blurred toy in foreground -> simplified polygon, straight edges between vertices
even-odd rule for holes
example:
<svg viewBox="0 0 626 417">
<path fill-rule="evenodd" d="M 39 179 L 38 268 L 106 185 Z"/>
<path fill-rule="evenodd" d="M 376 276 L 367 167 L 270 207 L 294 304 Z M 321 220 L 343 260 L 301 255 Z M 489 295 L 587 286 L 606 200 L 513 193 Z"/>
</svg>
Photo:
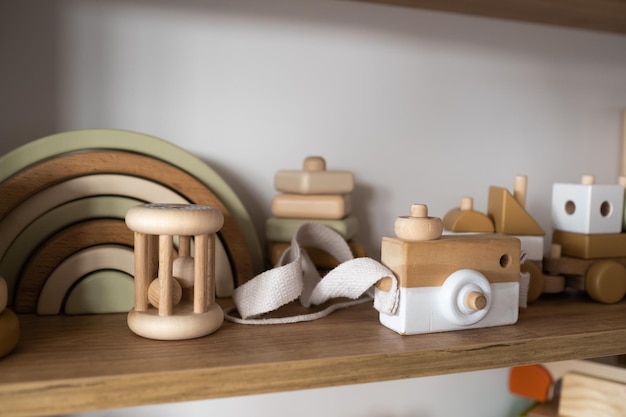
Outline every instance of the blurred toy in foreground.
<svg viewBox="0 0 626 417">
<path fill-rule="evenodd" d="M 14 349 L 17 344 L 19 337 L 19 321 L 16 315 L 12 311 L 7 308 L 8 294 L 8 290 L 6 282 L 1 276 L 0 278 L 0 358 L 4 356 Z"/>
<path fill-rule="evenodd" d="M 401 334 L 417 334 L 505 325 L 517 322 L 519 309 L 520 243 L 516 238 L 493 234 L 474 234 L 442 236 L 443 224 L 440 218 L 428 217 L 427 206 L 416 204 L 411 207 L 411 216 L 398 217 L 395 224 L 396 237 L 382 237 L 381 262 L 394 272 L 398 279 L 400 290 L 398 311 L 393 315 L 381 313 L 380 320 L 382 324 Z M 379 284 L 379 288 L 384 289 L 384 281 Z"/>
<path fill-rule="evenodd" d="M 610 358 L 602 358 L 598 360 L 575 360 L 512 367 L 509 376 L 509 393 L 534 401 L 532 405 L 520 416 L 537 417 L 595 417 L 599 416 L 614 417 L 620 417 L 626 415 L 626 368 L 621 366 Z"/>
<path fill-rule="evenodd" d="M 557 183 L 553 185 L 552 204 L 551 214 L 554 227 L 551 253 L 544 261 L 544 270 L 550 275 L 546 275 L 546 288 L 550 292 L 557 293 L 569 288 L 584 291 L 595 301 L 609 304 L 620 301 L 626 293 L 626 233 L 623 233 L 624 215 L 624 192 L 625 178 L 620 178 L 620 184 L 595 184 L 595 178 L 590 175 L 584 175 L 580 184 Z"/>
</svg>

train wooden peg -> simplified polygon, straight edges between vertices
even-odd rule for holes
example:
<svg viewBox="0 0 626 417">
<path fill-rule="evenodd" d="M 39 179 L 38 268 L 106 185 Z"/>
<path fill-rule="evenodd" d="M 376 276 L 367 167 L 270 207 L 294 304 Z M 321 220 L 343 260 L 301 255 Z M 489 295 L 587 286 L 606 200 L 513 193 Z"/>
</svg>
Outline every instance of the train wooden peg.
<svg viewBox="0 0 626 417">
<path fill-rule="evenodd" d="M 441 219 L 428 216 L 427 207 L 421 204 L 412 206 L 410 216 L 398 217 L 395 226 L 396 236 L 382 238 L 381 262 L 394 272 L 399 282 L 400 294 L 397 314 L 380 313 L 380 323 L 401 334 L 418 334 L 506 325 L 517 322 L 519 310 L 520 240 L 515 238 L 496 234 L 442 235 L 443 225 Z"/>
</svg>

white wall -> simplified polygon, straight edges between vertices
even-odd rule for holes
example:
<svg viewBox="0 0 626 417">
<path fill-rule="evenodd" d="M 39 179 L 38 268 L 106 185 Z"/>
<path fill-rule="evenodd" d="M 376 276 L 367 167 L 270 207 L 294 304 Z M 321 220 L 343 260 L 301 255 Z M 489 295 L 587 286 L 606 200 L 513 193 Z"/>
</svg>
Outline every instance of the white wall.
<svg viewBox="0 0 626 417">
<path fill-rule="evenodd" d="M 595 174 L 599 182 L 614 182 L 619 171 L 622 110 L 626 107 L 626 36 L 454 15 L 395 7 L 339 1 L 238 0 L 228 1 L 206 0 L 109 0 L 4 0 L 0 5 L 0 155 L 33 139 L 65 130 L 100 127 L 130 129 L 168 139 L 203 159 L 226 179 L 247 207 L 261 236 L 273 194 L 273 174 L 277 169 L 298 168 L 307 154 L 325 155 L 330 168 L 353 170 L 357 178 L 356 213 L 362 223 L 358 238 L 374 257 L 379 257 L 381 235 L 392 235 L 395 216 L 408 214 L 410 203 L 426 202 L 432 215 L 441 216 L 467 194 L 474 197 L 476 209 L 485 210 L 489 185 L 512 187 L 515 174 L 529 175 L 527 208 L 549 232 L 549 199 L 553 181 L 577 181 L 583 173 Z M 395 382 L 391 391 L 419 388 L 420 396 L 409 395 L 352 415 L 345 407 L 330 415 L 401 416 L 447 416 L 466 411 L 476 395 L 464 392 L 462 375 Z M 483 392 L 479 405 L 495 403 L 499 409 L 470 415 L 506 415 L 512 399 L 498 394 L 494 399 Z M 287 415 L 300 406 L 298 393 L 262 397 L 275 399 Z M 260 397 L 202 403 L 207 407 L 235 407 L 238 403 L 257 410 Z M 479 373 L 487 388 L 507 384 L 504 370 Z M 371 397 L 366 386 L 359 387 L 359 399 Z M 324 398 L 346 390 L 315 391 Z M 445 386 L 449 385 L 459 400 L 450 402 Z"/>
</svg>

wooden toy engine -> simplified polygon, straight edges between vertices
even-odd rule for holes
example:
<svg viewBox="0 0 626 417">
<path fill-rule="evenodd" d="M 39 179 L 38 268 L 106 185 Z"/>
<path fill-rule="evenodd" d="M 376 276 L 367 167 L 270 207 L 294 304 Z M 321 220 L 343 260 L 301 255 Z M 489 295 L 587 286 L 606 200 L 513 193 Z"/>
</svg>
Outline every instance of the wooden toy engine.
<svg viewBox="0 0 626 417">
<path fill-rule="evenodd" d="M 589 296 L 596 301 L 609 304 L 620 301 L 626 293 L 626 235 L 623 231 L 624 223 L 624 186 L 626 182 L 624 177 L 620 177 L 621 184 L 596 184 L 594 176 L 584 175 L 580 184 L 557 183 L 553 185 L 551 218 L 555 229 L 552 238 L 553 245 L 551 253 L 544 263 L 544 268 L 547 272 L 544 292 L 557 293 L 569 288 L 586 291 Z"/>
<path fill-rule="evenodd" d="M 411 216 L 398 217 L 395 224 L 396 237 L 382 237 L 381 262 L 395 273 L 399 282 L 400 292 L 398 312 L 393 315 L 380 313 L 380 323 L 401 334 L 417 334 L 505 325 L 517 322 L 519 309 L 520 242 L 517 238 L 494 234 L 483 234 L 442 236 L 443 224 L 440 218 L 428 217 L 426 205 L 415 204 L 411 208 Z"/>
</svg>

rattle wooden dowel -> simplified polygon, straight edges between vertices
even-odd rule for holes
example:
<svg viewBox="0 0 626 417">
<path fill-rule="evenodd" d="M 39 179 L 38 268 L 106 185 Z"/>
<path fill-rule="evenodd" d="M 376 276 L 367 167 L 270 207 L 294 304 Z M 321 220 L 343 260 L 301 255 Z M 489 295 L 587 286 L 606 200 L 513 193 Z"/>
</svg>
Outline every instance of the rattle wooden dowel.
<svg viewBox="0 0 626 417">
<path fill-rule="evenodd" d="M 208 304 L 209 306 L 215 303 L 216 285 L 216 269 L 215 256 L 216 238 L 216 234 L 211 234 L 208 238 L 208 249 L 207 276 L 207 286 L 206 290 L 208 295 Z"/>
<path fill-rule="evenodd" d="M 158 276 L 161 281 L 160 295 L 159 300 L 159 316 L 168 316 L 172 314 L 173 310 L 172 283 L 173 278 L 172 271 L 173 245 L 173 237 L 170 235 L 159 235 L 159 272 Z"/>
<path fill-rule="evenodd" d="M 207 289 L 207 280 L 208 276 L 207 265 L 207 261 L 209 257 L 208 246 L 208 235 L 197 235 L 195 239 L 194 282 L 194 313 L 203 313 L 206 311 L 207 303 L 206 297 Z"/>
<path fill-rule="evenodd" d="M 134 273 L 134 287 L 135 291 L 134 298 L 135 311 L 146 311 L 148 308 L 148 289 L 152 276 L 148 274 L 149 270 L 148 265 L 150 257 L 150 251 L 149 236 L 139 232 L 134 232 L 134 252 L 135 256 Z"/>
<path fill-rule="evenodd" d="M 189 236 L 179 236 L 179 243 L 178 256 L 190 256 L 191 254 L 191 237 Z"/>
<path fill-rule="evenodd" d="M 149 261 L 147 264 L 147 275 L 149 281 L 153 279 L 158 276 L 159 260 L 159 235 L 148 235 L 148 245 Z"/>
</svg>

